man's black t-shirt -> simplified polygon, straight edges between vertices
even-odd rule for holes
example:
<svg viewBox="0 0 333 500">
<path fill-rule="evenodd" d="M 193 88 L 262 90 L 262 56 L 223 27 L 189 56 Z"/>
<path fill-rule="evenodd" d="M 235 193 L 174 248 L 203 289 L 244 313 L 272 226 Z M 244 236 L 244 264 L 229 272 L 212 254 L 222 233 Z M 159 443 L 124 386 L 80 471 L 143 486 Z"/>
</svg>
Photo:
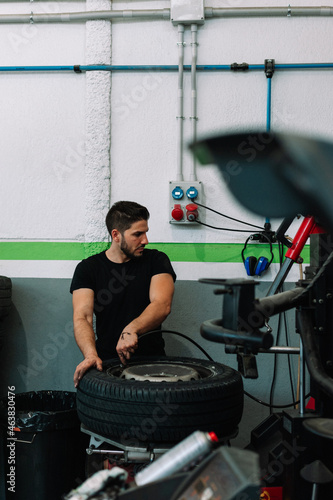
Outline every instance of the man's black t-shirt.
<svg viewBox="0 0 333 500">
<path fill-rule="evenodd" d="M 124 328 L 134 319 L 139 316 L 150 303 L 149 290 L 152 276 L 164 273 L 171 274 L 175 281 L 176 277 L 169 259 L 165 253 L 155 250 L 145 249 L 141 257 L 133 258 L 127 262 L 121 264 L 110 261 L 103 252 L 92 256 L 80 262 L 75 269 L 70 289 L 71 294 L 75 289 L 88 288 L 94 290 L 94 311 L 96 318 L 96 346 L 99 357 L 104 360 L 118 356 L 115 349 L 120 335 Z M 164 353 L 164 342 L 161 333 L 155 333 L 139 339 L 139 346 L 135 353 L 137 355 L 159 355 Z"/>
</svg>

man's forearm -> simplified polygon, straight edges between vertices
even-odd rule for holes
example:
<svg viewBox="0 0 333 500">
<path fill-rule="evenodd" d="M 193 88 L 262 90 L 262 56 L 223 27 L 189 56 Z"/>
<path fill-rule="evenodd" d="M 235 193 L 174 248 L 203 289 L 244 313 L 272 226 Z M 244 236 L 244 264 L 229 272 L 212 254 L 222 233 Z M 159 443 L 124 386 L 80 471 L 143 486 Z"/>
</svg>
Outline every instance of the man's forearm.
<svg viewBox="0 0 333 500">
<path fill-rule="evenodd" d="M 82 353 L 85 358 L 98 355 L 96 349 L 95 334 L 92 325 L 85 319 L 78 319 L 74 321 L 74 333 L 76 342 Z"/>
<path fill-rule="evenodd" d="M 124 331 L 134 332 L 139 335 L 156 328 L 164 321 L 171 312 L 171 308 L 169 304 L 154 302 L 155 303 L 150 303 L 142 313 L 124 328 Z"/>
</svg>

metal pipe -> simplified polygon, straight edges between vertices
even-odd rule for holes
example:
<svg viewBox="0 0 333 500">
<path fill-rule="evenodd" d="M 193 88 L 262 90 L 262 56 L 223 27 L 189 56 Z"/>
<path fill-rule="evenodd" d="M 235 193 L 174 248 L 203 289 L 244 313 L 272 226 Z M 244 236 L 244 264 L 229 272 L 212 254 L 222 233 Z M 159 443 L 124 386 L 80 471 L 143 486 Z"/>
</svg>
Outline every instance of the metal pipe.
<svg viewBox="0 0 333 500">
<path fill-rule="evenodd" d="M 85 22 L 95 20 L 120 20 L 143 19 L 157 19 L 170 20 L 170 9 L 156 9 L 154 10 L 127 10 L 97 11 L 53 13 L 35 13 L 31 12 L 31 14 L 6 14 L 0 15 L 0 24 L 45 23 L 58 23 Z"/>
<path fill-rule="evenodd" d="M 117 455 L 124 455 L 125 451 L 121 450 L 113 450 L 103 449 L 93 448 L 91 447 L 85 450 L 88 455 L 96 454 L 100 454 Z"/>
<path fill-rule="evenodd" d="M 275 295 L 278 290 L 283 283 L 284 283 L 285 279 L 294 263 L 293 259 L 287 258 L 286 258 L 281 267 L 279 271 L 269 289 L 266 296 L 269 297 Z"/>
<path fill-rule="evenodd" d="M 94 20 L 111 20 L 150 19 L 157 19 L 170 20 L 170 9 L 151 9 L 149 10 L 127 10 L 95 11 L 77 12 L 29 14 L 6 14 L 0 15 L 0 24 L 42 23 L 59 23 L 84 22 Z M 288 7 L 246 8 L 204 8 L 205 19 L 218 18 L 265 17 L 320 17 L 333 15 L 333 8 L 328 6 L 314 7 L 292 7 Z"/>
<path fill-rule="evenodd" d="M 177 154 L 177 168 L 176 181 L 183 181 L 183 126 L 184 114 L 183 109 L 184 105 L 183 92 L 184 50 L 184 25 L 179 23 L 178 28 L 178 56 L 179 60 L 178 65 L 178 91 L 177 98 L 178 104 L 177 117 L 178 132 L 177 136 L 178 141 Z"/>
<path fill-rule="evenodd" d="M 261 321 L 264 322 L 264 320 L 280 313 L 291 309 L 300 304 L 300 303 L 304 298 L 304 289 L 300 287 L 296 287 L 296 288 L 276 294 L 264 297 L 260 299 L 256 299 L 254 304 L 255 310 L 262 315 Z M 257 319 L 259 323 L 259 315 Z"/>
<path fill-rule="evenodd" d="M 279 346 L 275 346 L 268 349 L 259 349 L 259 353 L 263 353 L 268 354 L 266 353 L 279 354 L 294 354 L 299 355 L 300 353 L 300 349 L 299 347 Z"/>
<path fill-rule="evenodd" d="M 205 18 L 228 18 L 251 17 L 300 17 L 309 16 L 313 17 L 322 16 L 333 16 L 333 8 L 328 6 L 312 7 L 293 7 L 290 6 L 286 7 L 274 7 L 260 8 L 256 7 L 248 8 L 205 8 Z"/>
<path fill-rule="evenodd" d="M 300 375 L 299 379 L 300 383 L 300 415 L 304 415 L 305 411 L 305 364 L 304 349 L 302 339 L 300 339 Z"/>
<path fill-rule="evenodd" d="M 192 142 L 195 143 L 197 136 L 197 85 L 196 77 L 197 59 L 197 29 L 198 29 L 196 24 L 191 24 L 191 39 L 192 53 L 191 76 L 191 114 L 192 136 Z M 189 177 L 190 181 L 196 181 L 196 159 L 195 155 L 192 155 L 192 165 L 191 172 Z"/>
</svg>

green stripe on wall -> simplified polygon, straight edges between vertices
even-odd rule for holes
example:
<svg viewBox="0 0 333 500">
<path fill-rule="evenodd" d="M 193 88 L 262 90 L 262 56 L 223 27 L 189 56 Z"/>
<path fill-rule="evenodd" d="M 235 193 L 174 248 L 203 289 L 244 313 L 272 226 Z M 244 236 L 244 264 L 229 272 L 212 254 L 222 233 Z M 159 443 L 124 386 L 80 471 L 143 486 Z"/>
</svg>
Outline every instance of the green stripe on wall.
<svg viewBox="0 0 333 500">
<path fill-rule="evenodd" d="M 72 242 L 0 242 L 0 260 L 81 260 L 89 256 L 107 249 L 110 243 L 104 242 L 94 242 L 90 243 Z M 153 248 L 165 252 L 173 262 L 213 262 L 236 263 L 242 262 L 241 253 L 244 245 L 239 243 L 150 243 L 148 248 Z M 262 255 L 270 259 L 270 254 L 268 245 L 251 243 L 246 249 L 245 257 L 252 255 L 258 257 Z M 302 252 L 302 256 L 305 262 L 309 263 L 309 246 L 306 246 Z M 277 245 L 273 245 L 274 253 L 274 258 L 273 262 L 279 262 L 279 255 Z"/>
<path fill-rule="evenodd" d="M 0 242 L 0 260 L 81 260 L 90 255 L 103 251 L 109 247 L 109 243 L 101 242 L 84 243 L 78 242 Z"/>
</svg>

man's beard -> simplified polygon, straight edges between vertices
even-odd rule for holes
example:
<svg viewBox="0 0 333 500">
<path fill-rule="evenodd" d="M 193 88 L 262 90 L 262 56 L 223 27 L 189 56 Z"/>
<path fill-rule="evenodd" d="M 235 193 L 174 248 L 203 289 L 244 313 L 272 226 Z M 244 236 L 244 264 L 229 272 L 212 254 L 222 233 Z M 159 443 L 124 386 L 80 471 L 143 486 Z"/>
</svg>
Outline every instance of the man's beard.
<svg viewBox="0 0 333 500">
<path fill-rule="evenodd" d="M 138 258 L 142 257 L 142 253 L 136 254 L 135 253 L 130 251 L 126 242 L 126 241 L 123 240 L 121 243 L 120 248 L 123 253 L 129 258 Z M 145 247 L 143 246 L 142 246 L 143 248 Z M 138 248 L 140 248 L 139 246 Z"/>
</svg>

